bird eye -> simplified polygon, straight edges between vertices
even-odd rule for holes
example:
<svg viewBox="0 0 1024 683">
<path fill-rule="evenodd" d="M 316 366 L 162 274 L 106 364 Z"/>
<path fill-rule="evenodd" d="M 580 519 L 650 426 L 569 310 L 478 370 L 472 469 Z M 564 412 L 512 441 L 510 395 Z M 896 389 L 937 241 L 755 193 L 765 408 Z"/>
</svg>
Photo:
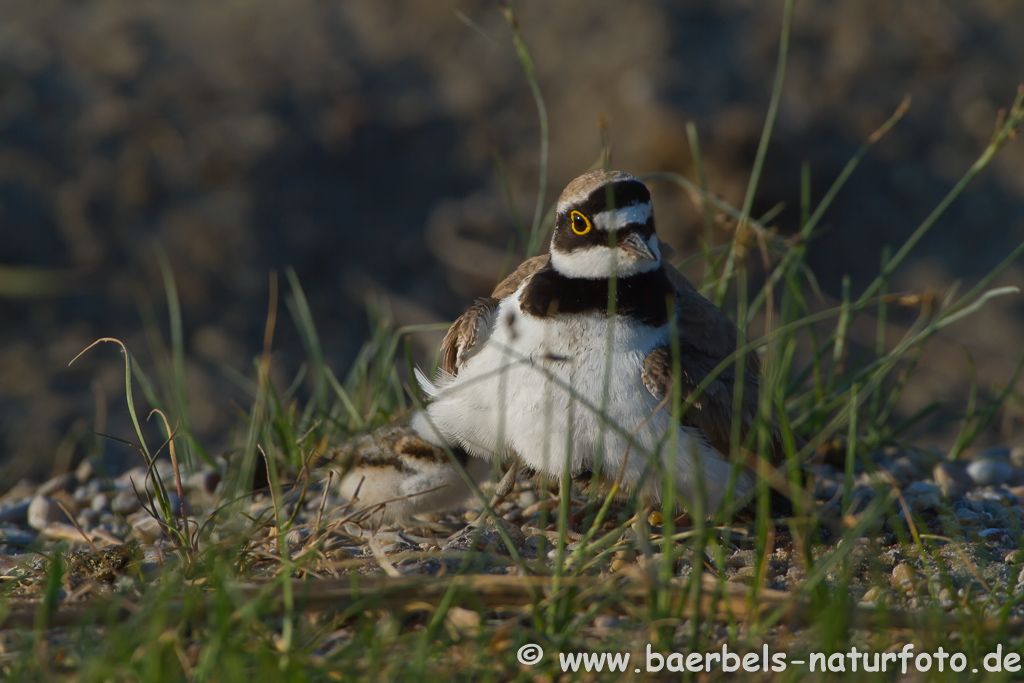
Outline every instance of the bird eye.
<svg viewBox="0 0 1024 683">
<path fill-rule="evenodd" d="M 572 230 L 576 234 L 581 236 L 587 234 L 591 229 L 591 222 L 581 213 L 575 210 L 570 213 Z"/>
</svg>

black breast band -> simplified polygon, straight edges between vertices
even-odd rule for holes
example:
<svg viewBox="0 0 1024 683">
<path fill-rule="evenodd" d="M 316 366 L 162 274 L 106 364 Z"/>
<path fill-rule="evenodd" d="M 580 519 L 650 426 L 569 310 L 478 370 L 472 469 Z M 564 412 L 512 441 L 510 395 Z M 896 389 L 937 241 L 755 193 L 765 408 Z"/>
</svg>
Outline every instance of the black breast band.
<svg viewBox="0 0 1024 683">
<path fill-rule="evenodd" d="M 523 312 L 534 317 L 544 318 L 559 314 L 608 313 L 610 279 L 598 279 L 570 278 L 559 273 L 549 265 L 533 275 L 520 296 L 520 307 Z M 617 279 L 616 287 L 616 315 L 629 317 L 649 326 L 661 326 L 667 322 L 669 298 L 674 296 L 674 289 L 663 269 L 659 267 L 651 271 Z"/>
</svg>

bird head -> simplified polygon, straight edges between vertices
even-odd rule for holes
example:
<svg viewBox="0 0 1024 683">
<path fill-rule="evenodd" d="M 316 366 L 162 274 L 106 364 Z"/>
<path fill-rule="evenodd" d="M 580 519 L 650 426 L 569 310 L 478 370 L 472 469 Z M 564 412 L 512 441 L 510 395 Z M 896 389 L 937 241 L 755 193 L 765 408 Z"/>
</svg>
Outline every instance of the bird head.
<svg viewBox="0 0 1024 683">
<path fill-rule="evenodd" d="M 559 198 L 550 250 L 552 267 L 561 274 L 572 278 L 595 279 L 607 278 L 613 275 L 622 278 L 653 270 L 661 265 L 661 254 L 654 226 L 653 209 L 649 191 L 641 181 L 629 174 L 617 171 L 595 171 L 583 175 L 570 182 Z"/>
</svg>

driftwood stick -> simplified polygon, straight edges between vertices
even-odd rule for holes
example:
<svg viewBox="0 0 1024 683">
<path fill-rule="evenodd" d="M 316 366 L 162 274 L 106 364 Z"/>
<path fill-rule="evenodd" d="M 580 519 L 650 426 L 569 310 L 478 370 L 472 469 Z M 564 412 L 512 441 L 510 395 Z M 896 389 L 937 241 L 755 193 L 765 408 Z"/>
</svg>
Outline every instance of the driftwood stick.
<svg viewBox="0 0 1024 683">
<path fill-rule="evenodd" d="M 615 594 L 609 608 L 622 612 L 647 604 L 650 598 L 651 578 L 638 568 L 612 577 L 560 577 L 556 594 L 553 578 L 498 575 L 473 575 L 434 577 L 410 576 L 366 576 L 335 579 L 292 580 L 295 608 L 307 614 L 371 610 L 403 610 L 413 603 L 436 605 L 453 589 L 460 605 L 502 611 L 528 611 L 572 592 L 591 592 L 599 582 L 617 584 L 601 586 L 601 592 Z M 681 617 L 722 620 L 745 618 L 778 610 L 782 621 L 795 629 L 815 622 L 810 603 L 788 592 L 763 589 L 754 594 L 749 586 L 723 582 L 705 573 L 701 578 L 701 592 L 698 600 L 688 599 L 686 581 L 673 582 L 668 589 Z M 964 623 L 953 615 L 903 611 L 881 612 L 874 607 L 854 606 L 849 611 L 851 628 L 899 630 L 961 629 Z M 62 606 L 44 622 L 50 627 L 70 626 L 88 620 L 109 619 L 112 608 L 120 621 L 129 618 L 133 611 L 112 601 L 95 601 Z M 6 614 L 0 615 L 0 629 L 32 628 L 37 622 L 38 603 L 10 601 Z M 248 600 L 276 598 L 284 592 L 276 582 L 239 584 L 236 591 Z M 1024 634 L 1024 620 L 987 618 L 981 626 L 987 630 L 1014 635 Z M 268 606 L 267 615 L 283 613 L 283 604 Z M 181 603 L 171 603 L 171 610 L 182 611 Z M 203 616 L 203 608 L 192 612 L 192 618 Z"/>
</svg>

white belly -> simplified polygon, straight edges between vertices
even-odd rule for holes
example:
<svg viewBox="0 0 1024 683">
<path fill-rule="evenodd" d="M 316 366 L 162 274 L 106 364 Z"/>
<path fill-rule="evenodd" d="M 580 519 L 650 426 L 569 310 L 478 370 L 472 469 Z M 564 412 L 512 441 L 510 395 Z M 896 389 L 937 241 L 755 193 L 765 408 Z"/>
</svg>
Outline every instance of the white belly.
<svg viewBox="0 0 1024 683">
<path fill-rule="evenodd" d="M 460 369 L 457 377 L 438 382 L 439 395 L 427 408 L 430 421 L 440 434 L 480 458 L 493 459 L 515 454 L 529 467 L 557 478 L 591 469 L 615 480 L 625 459 L 623 482 L 629 490 L 639 488 L 644 496 L 659 500 L 665 473 L 672 473 L 679 496 L 690 500 L 703 491 L 707 506 L 716 506 L 724 492 L 731 467 L 697 433 L 680 427 L 645 387 L 640 376 L 645 358 L 652 349 L 668 343 L 667 330 L 637 325 L 626 318 L 615 319 L 609 336 L 609 324 L 601 314 L 586 314 L 540 319 L 521 313 L 516 295 L 502 302 L 491 335 Z M 741 475 L 734 491 L 742 495 L 750 486 L 747 475 Z"/>
</svg>

